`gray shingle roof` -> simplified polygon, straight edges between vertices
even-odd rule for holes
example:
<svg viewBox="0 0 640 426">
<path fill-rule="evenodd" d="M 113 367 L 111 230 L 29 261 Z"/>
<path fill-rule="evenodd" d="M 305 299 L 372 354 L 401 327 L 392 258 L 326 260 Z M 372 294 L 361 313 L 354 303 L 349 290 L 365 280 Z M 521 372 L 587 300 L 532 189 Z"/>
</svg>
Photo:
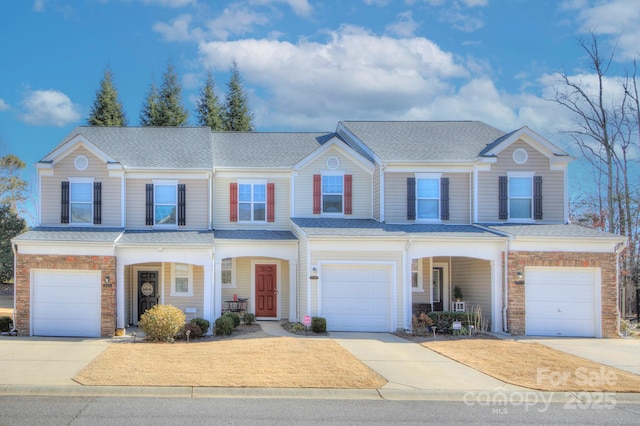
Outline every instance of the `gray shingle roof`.
<svg viewBox="0 0 640 426">
<path fill-rule="evenodd" d="M 135 168 L 207 169 L 212 168 L 211 137 L 211 130 L 207 127 L 96 127 L 89 126 L 75 128 L 62 142 L 59 146 L 79 135 L 83 136 L 108 155 L 125 166 Z"/>
<path fill-rule="evenodd" d="M 214 233 L 216 240 L 230 239 L 233 240 L 267 240 L 271 241 L 286 240 L 298 240 L 291 231 L 281 231 L 259 230 L 215 230 Z"/>
<path fill-rule="evenodd" d="M 297 163 L 317 149 L 336 134 L 332 133 L 272 133 L 250 132 L 212 132 L 214 167 L 290 167 Z"/>
<path fill-rule="evenodd" d="M 118 245 L 160 245 L 164 244 L 179 245 L 200 245 L 213 246 L 214 242 L 214 236 L 213 231 L 184 230 L 127 230 L 118 241 Z"/>
<path fill-rule="evenodd" d="M 421 161 L 474 161 L 486 147 L 505 135 L 505 132 L 478 121 L 410 121 L 406 122 L 386 121 L 341 121 L 340 124 L 366 145 L 384 162 Z"/>
<path fill-rule="evenodd" d="M 470 225 L 421 224 L 388 224 L 369 219 L 343 219 L 321 218 L 293 218 L 292 221 L 303 230 L 307 236 L 350 237 L 417 237 L 460 238 L 466 237 L 483 238 L 501 238 L 498 234 Z"/>
<path fill-rule="evenodd" d="M 481 224 L 481 225 L 493 230 L 512 235 L 516 237 L 537 237 L 573 239 L 585 238 L 590 239 L 613 239 L 624 240 L 624 237 L 614 234 L 591 229 L 583 226 L 571 224 Z"/>
<path fill-rule="evenodd" d="M 15 237 L 13 240 L 17 242 L 65 242 L 69 241 L 78 242 L 103 243 L 114 243 L 124 230 L 120 228 L 57 227 L 37 227 Z"/>
</svg>

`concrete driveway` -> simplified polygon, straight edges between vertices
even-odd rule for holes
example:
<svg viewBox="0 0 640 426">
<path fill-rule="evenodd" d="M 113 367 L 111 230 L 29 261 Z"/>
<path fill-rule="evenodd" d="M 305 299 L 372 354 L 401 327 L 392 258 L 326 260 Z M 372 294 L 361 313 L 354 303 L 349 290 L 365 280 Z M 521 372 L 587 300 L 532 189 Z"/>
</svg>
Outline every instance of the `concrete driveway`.
<svg viewBox="0 0 640 426">
<path fill-rule="evenodd" d="M 584 358 L 609 366 L 638 375 L 640 375 L 640 339 L 633 338 L 605 339 L 583 338 L 567 338 L 551 337 L 547 338 L 523 337 L 509 338 L 515 340 L 536 342 L 560 351 Z"/>
</svg>

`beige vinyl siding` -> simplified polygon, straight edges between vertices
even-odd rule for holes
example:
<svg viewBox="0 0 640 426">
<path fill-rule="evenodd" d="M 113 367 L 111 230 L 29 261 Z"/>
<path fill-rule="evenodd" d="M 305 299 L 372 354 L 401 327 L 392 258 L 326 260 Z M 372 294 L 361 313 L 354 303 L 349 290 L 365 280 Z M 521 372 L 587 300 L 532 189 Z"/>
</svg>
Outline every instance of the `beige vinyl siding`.
<svg viewBox="0 0 640 426">
<path fill-rule="evenodd" d="M 403 328 L 403 284 L 402 252 L 398 251 L 382 251 L 378 252 L 366 251 L 344 251 L 337 250 L 333 251 L 311 251 L 311 265 L 315 265 L 321 261 L 325 262 L 338 261 L 343 264 L 352 262 L 393 262 L 395 267 L 396 313 L 396 328 L 400 329 Z M 312 315 L 318 315 L 318 287 L 317 283 L 312 282 L 311 289 L 311 310 Z M 322 278 L 320 270 L 320 283 Z"/>
<path fill-rule="evenodd" d="M 274 187 L 275 199 L 274 204 L 275 212 L 274 222 L 258 222 L 254 223 L 246 222 L 230 222 L 230 184 L 239 180 L 238 178 L 215 178 L 214 201 L 214 207 L 213 227 L 216 229 L 259 229 L 288 230 L 290 226 L 290 178 L 270 178 L 263 176 L 252 176 L 245 179 L 266 179 L 268 183 L 273 183 Z"/>
<path fill-rule="evenodd" d="M 454 285 L 461 288 L 463 295 L 462 301 L 465 301 L 465 309 L 469 311 L 473 310 L 475 306 L 480 306 L 483 317 L 490 321 L 492 313 L 491 310 L 491 269 L 490 262 L 486 260 L 463 257 L 453 257 L 451 260 L 451 268 L 452 294 Z"/>
<path fill-rule="evenodd" d="M 352 174 L 352 214 L 343 216 L 347 218 L 371 218 L 372 214 L 372 175 L 363 169 L 353 161 L 350 157 L 346 156 L 338 149 L 332 148 L 316 158 L 302 169 L 294 179 L 294 205 L 296 217 L 302 217 L 321 216 L 313 214 L 313 174 L 320 174 L 324 171 L 328 171 L 327 163 L 327 159 L 332 156 L 337 156 L 340 160 L 340 165 L 336 171 L 344 172 L 344 174 Z"/>
<path fill-rule="evenodd" d="M 415 177 L 415 173 L 407 173 L 389 172 L 385 174 L 385 186 L 384 190 L 385 206 L 385 221 L 391 223 L 401 223 L 414 222 L 407 220 L 407 178 L 411 177 Z M 450 219 L 444 223 L 461 224 L 467 224 L 471 222 L 470 213 L 470 184 L 469 173 L 442 173 L 442 177 L 449 177 L 449 201 Z"/>
<path fill-rule="evenodd" d="M 102 182 L 102 222 L 100 226 L 121 227 L 121 177 L 110 177 L 105 163 L 81 145 L 60 161 L 54 165 L 54 176 L 42 176 L 40 190 L 41 216 L 41 224 L 47 226 L 59 226 L 61 218 L 61 182 L 66 181 L 71 177 L 91 177 L 96 182 Z M 89 161 L 89 166 L 84 170 L 77 170 L 74 165 L 74 160 L 79 155 L 85 155 Z"/>
<path fill-rule="evenodd" d="M 202 266 L 196 265 L 191 265 L 192 273 L 193 296 L 183 296 L 171 295 L 173 285 L 174 277 L 172 273 L 172 263 L 168 262 L 163 264 L 162 272 L 164 297 L 164 304 L 175 306 L 180 309 L 185 313 L 187 322 L 194 318 L 204 318 L 204 270 Z M 186 313 L 186 308 L 196 308 L 196 313 Z"/>
<path fill-rule="evenodd" d="M 491 166 L 491 171 L 478 173 L 478 212 L 479 222 L 498 222 L 499 203 L 498 198 L 498 186 L 499 176 L 506 176 L 508 172 L 535 172 L 535 176 L 542 176 L 542 182 L 543 222 L 564 222 L 564 171 L 550 171 L 550 160 L 525 142 L 518 140 L 498 155 L 496 163 Z M 518 148 L 525 148 L 528 154 L 527 163 L 520 165 L 514 162 L 512 158 L 513 151 Z"/>
<path fill-rule="evenodd" d="M 236 287 L 222 289 L 222 309 L 227 308 L 225 301 L 232 300 L 235 293 L 238 298 L 248 298 L 248 312 L 255 312 L 255 296 L 252 292 L 252 281 L 253 269 L 256 264 L 273 264 L 277 265 L 277 273 L 279 298 L 277 310 L 278 314 L 281 319 L 287 319 L 289 312 L 289 263 L 283 260 L 271 258 L 257 257 L 240 257 L 235 259 L 235 281 Z"/>
<path fill-rule="evenodd" d="M 186 192 L 186 225 L 179 228 L 181 229 L 209 229 L 209 207 L 208 203 L 209 197 L 208 182 L 205 178 L 200 180 L 179 180 L 179 183 L 184 183 Z M 154 180 L 140 179 L 127 179 L 126 184 L 126 224 L 128 228 L 146 228 L 146 184 L 151 184 Z"/>
<path fill-rule="evenodd" d="M 134 291 L 135 291 L 133 282 L 132 273 L 132 269 L 130 265 L 125 265 L 124 270 L 124 278 L 125 300 L 125 324 L 133 324 L 133 305 Z"/>
</svg>

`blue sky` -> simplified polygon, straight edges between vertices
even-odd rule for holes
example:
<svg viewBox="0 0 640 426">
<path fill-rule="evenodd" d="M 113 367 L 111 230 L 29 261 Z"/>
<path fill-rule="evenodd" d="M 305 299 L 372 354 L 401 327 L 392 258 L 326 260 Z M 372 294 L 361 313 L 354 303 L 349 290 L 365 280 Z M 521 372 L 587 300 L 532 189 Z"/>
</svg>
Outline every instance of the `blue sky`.
<svg viewBox="0 0 640 426">
<path fill-rule="evenodd" d="M 231 63 L 235 59 L 242 73 L 258 131 L 333 131 L 338 120 L 480 120 L 508 132 L 526 125 L 564 148 L 571 150 L 561 132 L 571 126 L 571 116 L 548 100 L 557 82 L 554 73 L 561 72 L 589 81 L 592 76 L 576 39 L 592 31 L 600 35 L 607 49 L 616 41 L 618 63 L 614 64 L 611 81 L 624 72 L 622 65 L 640 51 L 640 5 L 637 0 L 250 0 L 228 1 L 182 0 L 7 0 L 0 2 L 1 53 L 0 82 L 0 139 L 3 153 L 15 153 L 29 165 L 29 174 L 34 174 L 32 165 L 46 154 L 77 125 L 84 125 L 106 66 L 110 66 L 130 125 L 139 125 L 139 112 L 152 81 L 158 85 L 169 60 L 174 64 L 183 88 L 183 104 L 191 111 L 190 124 L 195 124 L 194 101 L 209 69 L 213 70 L 219 94 L 225 93 Z"/>
</svg>

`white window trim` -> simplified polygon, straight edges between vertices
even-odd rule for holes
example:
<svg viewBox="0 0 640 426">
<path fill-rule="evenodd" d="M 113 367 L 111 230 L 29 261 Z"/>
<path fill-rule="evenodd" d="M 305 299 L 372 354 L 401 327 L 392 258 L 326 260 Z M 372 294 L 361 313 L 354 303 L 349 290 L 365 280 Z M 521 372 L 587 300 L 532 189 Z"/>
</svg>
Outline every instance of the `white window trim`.
<svg viewBox="0 0 640 426">
<path fill-rule="evenodd" d="M 237 203 L 238 213 L 238 223 L 266 223 L 267 221 L 268 196 L 267 191 L 267 187 L 268 179 L 237 179 L 238 191 L 238 199 Z M 265 220 L 254 220 L 253 218 L 254 214 L 253 205 L 254 207 L 253 192 L 253 185 L 265 185 Z M 241 202 L 239 197 L 240 189 L 240 185 L 252 185 L 252 192 L 250 204 L 251 204 L 251 220 L 240 220 L 240 204 Z"/>
<path fill-rule="evenodd" d="M 237 287 L 236 282 L 236 259 L 235 257 L 230 259 L 232 264 L 231 269 L 231 283 L 229 284 L 221 283 L 222 288 L 235 288 Z M 222 268 L 221 266 L 221 270 L 222 272 Z"/>
<path fill-rule="evenodd" d="M 344 185 L 344 178 L 345 174 L 346 174 L 344 170 L 325 170 L 321 172 L 320 205 L 321 212 L 321 216 L 334 217 L 344 217 L 344 202 L 345 204 L 344 195 L 345 190 Z M 324 212 L 323 210 L 324 202 L 323 202 L 325 194 L 323 190 L 323 178 L 326 176 L 341 176 L 343 180 L 342 185 L 342 194 L 341 192 L 342 200 L 341 204 L 342 206 L 342 212 Z M 336 194 L 326 194 L 329 195 L 338 195 Z"/>
<path fill-rule="evenodd" d="M 417 260 L 416 258 L 418 265 L 417 278 L 417 282 L 418 286 L 416 287 L 411 286 L 412 292 L 417 293 L 424 292 L 423 277 L 423 260 L 422 258 L 418 258 Z M 411 274 L 413 277 L 413 270 L 411 270 Z"/>
<path fill-rule="evenodd" d="M 415 223 L 442 223 L 441 217 L 442 199 L 440 184 L 442 173 L 416 173 L 415 176 L 416 181 L 415 206 L 415 217 L 416 215 Z M 418 180 L 438 180 L 438 209 L 437 218 L 433 219 L 429 218 L 419 218 L 418 203 L 419 200 L 417 190 L 418 192 Z"/>
<path fill-rule="evenodd" d="M 69 187 L 69 225 L 78 226 L 94 226 L 93 220 L 94 212 L 94 203 L 93 184 L 96 178 L 92 177 L 68 177 Z M 90 202 L 91 212 L 91 219 L 89 223 L 79 222 L 73 222 L 71 213 L 72 205 L 74 204 L 71 199 L 72 188 L 70 187 L 74 184 L 84 184 L 91 184 L 91 198 Z"/>
<path fill-rule="evenodd" d="M 154 186 L 153 203 L 154 214 L 153 218 L 154 222 L 153 228 L 166 229 L 168 228 L 173 229 L 178 229 L 178 219 L 177 215 L 178 209 L 178 188 L 179 180 L 153 180 L 152 182 Z M 155 213 L 157 204 L 156 189 L 157 185 L 164 186 L 174 186 L 176 194 L 176 201 L 175 205 L 176 209 L 176 224 L 160 224 L 156 223 L 157 217 Z"/>
<path fill-rule="evenodd" d="M 171 287 L 170 296 L 175 297 L 193 297 L 193 264 L 186 264 L 188 268 L 188 292 L 176 292 L 176 270 L 175 266 L 176 264 L 175 262 L 171 264 Z"/>
<path fill-rule="evenodd" d="M 529 178 L 531 181 L 531 205 L 530 218 L 511 218 L 511 198 L 510 191 L 508 191 L 507 207 L 508 211 L 508 218 L 507 222 L 520 223 L 535 223 L 534 216 L 534 180 L 535 172 L 523 171 L 518 171 L 516 172 L 507 172 L 508 181 L 507 184 L 507 188 L 509 188 L 511 178 Z"/>
</svg>

